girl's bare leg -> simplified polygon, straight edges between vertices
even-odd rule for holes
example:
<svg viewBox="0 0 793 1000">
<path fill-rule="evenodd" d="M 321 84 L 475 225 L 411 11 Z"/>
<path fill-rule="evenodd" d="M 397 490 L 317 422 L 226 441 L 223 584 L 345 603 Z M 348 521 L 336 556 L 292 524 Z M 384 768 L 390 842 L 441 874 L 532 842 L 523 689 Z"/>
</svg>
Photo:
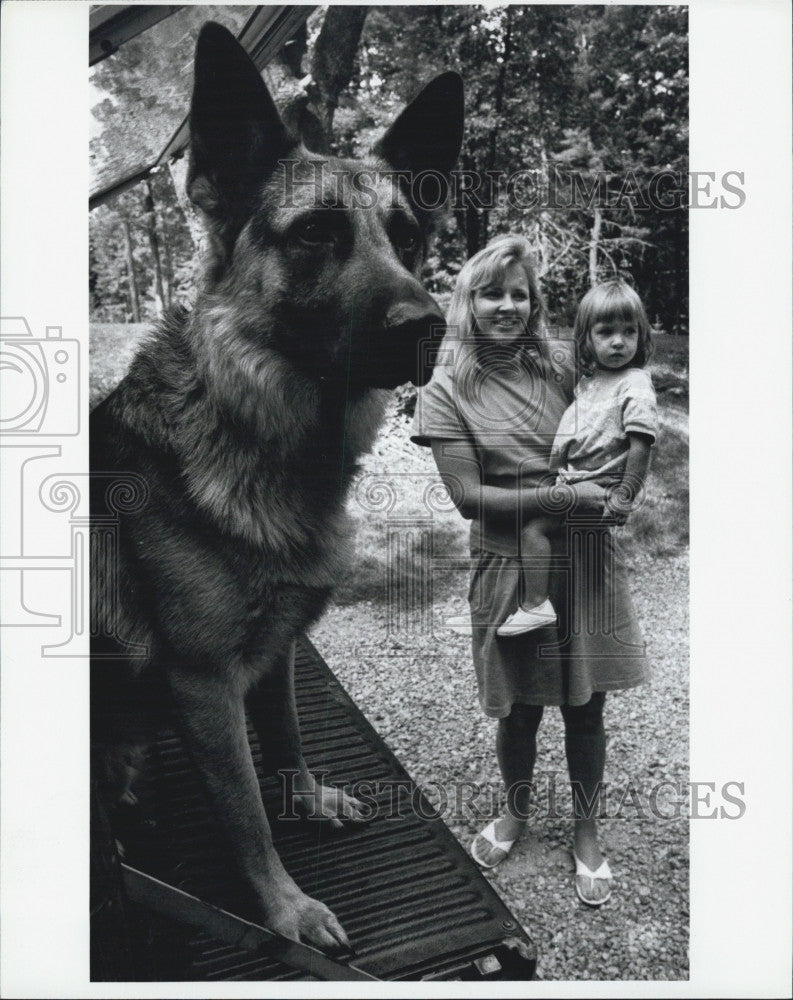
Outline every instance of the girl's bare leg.
<svg viewBox="0 0 793 1000">
<path fill-rule="evenodd" d="M 557 522 L 549 518 L 537 518 L 525 523 L 521 533 L 521 548 L 522 578 L 518 601 L 520 606 L 528 610 L 538 607 L 548 598 L 551 543 L 548 535 L 556 526 Z"/>
</svg>

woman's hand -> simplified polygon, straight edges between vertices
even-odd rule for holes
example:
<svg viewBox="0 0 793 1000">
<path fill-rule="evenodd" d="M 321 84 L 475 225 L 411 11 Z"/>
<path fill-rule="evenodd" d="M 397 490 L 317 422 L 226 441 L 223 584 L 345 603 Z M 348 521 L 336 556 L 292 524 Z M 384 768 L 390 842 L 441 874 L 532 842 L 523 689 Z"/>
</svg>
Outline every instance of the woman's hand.
<svg viewBox="0 0 793 1000">
<path fill-rule="evenodd" d="M 518 490 L 513 487 L 483 485 L 481 464 L 474 448 L 467 440 L 432 440 L 432 450 L 438 470 L 454 504 L 464 518 L 508 519 L 512 521 L 519 512 L 524 522 L 535 518 L 562 517 L 566 514 L 603 516 L 609 514 L 606 502 L 607 489 L 590 480 L 564 486 L 574 498 L 571 509 L 560 509 L 557 485 L 528 487 Z"/>
<path fill-rule="evenodd" d="M 566 484 L 576 498 L 572 512 L 582 514 L 605 514 L 606 492 L 605 488 L 592 481 L 584 481 L 573 484 Z"/>
<path fill-rule="evenodd" d="M 482 464 L 473 445 L 468 440 L 433 439 L 431 443 L 433 455 L 439 472 L 453 502 L 465 519 L 507 520 L 514 524 L 517 515 L 524 521 L 560 514 L 553 500 L 554 486 L 525 487 L 483 485 Z"/>
</svg>

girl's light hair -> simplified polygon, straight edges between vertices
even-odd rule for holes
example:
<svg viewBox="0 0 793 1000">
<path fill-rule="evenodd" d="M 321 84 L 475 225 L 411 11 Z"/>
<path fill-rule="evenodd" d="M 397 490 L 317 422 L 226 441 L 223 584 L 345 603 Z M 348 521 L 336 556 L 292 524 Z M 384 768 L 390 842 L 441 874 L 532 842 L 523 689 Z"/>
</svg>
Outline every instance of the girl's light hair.
<svg viewBox="0 0 793 1000">
<path fill-rule="evenodd" d="M 545 306 L 533 265 L 531 244 L 524 238 L 517 235 L 504 235 L 496 238 L 464 264 L 458 275 L 447 314 L 447 324 L 450 334 L 462 341 L 476 341 L 478 332 L 473 312 L 473 295 L 475 291 L 492 283 L 503 281 L 506 269 L 514 263 L 524 270 L 528 283 L 531 309 L 525 335 L 519 338 L 519 347 L 529 340 L 541 337 L 545 314 Z"/>
<path fill-rule="evenodd" d="M 638 342 L 636 354 L 628 367 L 643 367 L 652 358 L 653 348 L 650 325 L 644 307 L 638 294 L 628 283 L 621 279 L 615 279 L 595 286 L 585 294 L 578 307 L 574 327 L 574 334 L 578 349 L 579 364 L 584 370 L 593 371 L 598 365 L 589 343 L 589 333 L 596 324 L 618 321 L 633 323 L 638 331 Z"/>
</svg>

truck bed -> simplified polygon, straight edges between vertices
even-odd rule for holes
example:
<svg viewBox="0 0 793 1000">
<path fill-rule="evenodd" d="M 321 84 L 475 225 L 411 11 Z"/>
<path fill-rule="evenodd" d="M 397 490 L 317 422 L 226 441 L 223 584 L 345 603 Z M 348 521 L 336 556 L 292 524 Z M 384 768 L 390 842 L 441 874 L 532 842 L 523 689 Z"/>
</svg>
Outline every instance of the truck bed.
<svg viewBox="0 0 793 1000">
<path fill-rule="evenodd" d="M 281 784 L 262 774 L 260 749 L 252 729 L 249 734 L 275 844 L 288 871 L 305 892 L 324 901 L 337 914 L 353 945 L 355 966 L 382 980 L 532 979 L 537 962 L 533 943 L 346 692 L 308 639 L 297 644 L 296 683 L 304 753 L 310 768 L 331 783 L 367 782 L 378 809 L 370 822 L 335 830 L 320 821 L 277 819 L 283 810 Z M 165 726 L 149 750 L 145 771 L 136 789 L 138 805 L 121 809 L 109 819 L 113 829 L 94 833 L 94 853 L 111 854 L 121 843 L 125 863 L 246 919 L 252 919 L 242 887 L 225 859 L 221 835 L 207 806 L 199 780 L 175 730 Z M 223 943 L 121 898 L 113 911 L 116 933 L 106 934 L 95 924 L 108 919 L 107 907 L 99 907 L 93 918 L 92 979 L 112 979 L 120 957 L 111 952 L 129 949 L 120 977 L 149 981 L 292 980 L 311 978 L 271 957 Z"/>
</svg>

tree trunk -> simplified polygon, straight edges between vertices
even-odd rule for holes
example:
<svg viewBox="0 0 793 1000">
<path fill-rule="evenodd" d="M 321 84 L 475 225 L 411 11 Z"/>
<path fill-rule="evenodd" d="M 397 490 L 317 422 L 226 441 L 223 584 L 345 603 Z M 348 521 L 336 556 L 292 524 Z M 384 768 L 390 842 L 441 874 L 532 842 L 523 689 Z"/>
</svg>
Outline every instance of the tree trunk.
<svg viewBox="0 0 793 1000">
<path fill-rule="evenodd" d="M 502 118 L 506 81 L 507 67 L 512 51 L 511 37 L 512 23 L 512 8 L 507 7 L 505 15 L 506 23 L 504 34 L 504 50 L 495 89 L 494 109 L 495 113 L 495 124 L 489 136 L 488 161 L 488 170 L 494 170 L 496 165 L 497 142 L 499 133 L 499 128 Z"/>
<path fill-rule="evenodd" d="M 327 9 L 320 32 L 315 43 L 311 64 L 311 73 L 317 92 L 314 105 L 327 139 L 332 136 L 333 120 L 339 96 L 352 79 L 356 55 L 368 9 L 364 6 L 331 5 Z"/>
<path fill-rule="evenodd" d="M 549 242 L 546 231 L 548 226 L 549 213 L 546 209 L 536 213 L 535 230 L 535 245 L 537 249 L 537 257 L 538 273 L 541 278 L 548 272 L 551 256 L 549 246 Z M 548 176 L 548 160 L 545 141 L 542 137 L 540 145 L 540 176 L 544 181 Z"/>
<path fill-rule="evenodd" d="M 178 202 L 184 214 L 187 225 L 196 250 L 200 252 L 204 248 L 206 237 L 204 229 L 186 193 L 186 182 L 188 163 L 188 157 L 186 153 L 180 159 L 169 162 L 169 170 Z"/>
<path fill-rule="evenodd" d="M 596 205 L 594 209 L 594 219 L 591 234 L 589 253 L 589 275 L 590 287 L 594 287 L 598 282 L 598 274 L 597 270 L 599 242 L 602 224 L 602 213 L 600 208 Z"/>
<path fill-rule="evenodd" d="M 468 204 L 463 208 L 458 208 L 453 211 L 458 230 L 465 237 L 466 253 L 466 259 L 470 258 L 482 247 L 483 243 L 481 238 L 480 213 L 473 205 Z"/>
<path fill-rule="evenodd" d="M 464 204 L 452 209 L 458 230 L 465 240 L 466 250 L 466 259 L 470 258 L 482 247 L 480 219 L 480 211 L 474 203 L 474 196 L 462 198 Z M 461 165 L 464 174 L 473 174 L 476 169 L 476 160 L 465 152 L 462 156 Z"/>
<path fill-rule="evenodd" d="M 490 179 L 495 176 L 500 125 L 502 118 L 506 83 L 507 67 L 512 53 L 512 8 L 507 7 L 505 14 L 505 26 L 503 42 L 504 50 L 495 89 L 494 109 L 495 113 L 495 122 L 488 139 L 488 156 L 485 174 L 488 179 L 487 184 L 491 186 L 494 182 Z M 485 246 L 489 238 L 489 209 L 482 209 L 481 218 L 478 228 L 479 246 Z M 492 205 L 494 201 L 492 189 L 486 189 L 488 197 L 487 204 Z"/>
<path fill-rule="evenodd" d="M 163 235 L 164 265 L 164 271 L 166 295 L 166 308 L 169 309 L 173 306 L 174 278 L 173 258 L 171 248 L 171 241 L 169 237 L 169 228 L 166 221 L 166 217 L 164 214 L 161 219 Z"/>
<path fill-rule="evenodd" d="M 121 222 L 124 239 L 125 251 L 128 279 L 128 283 L 133 323 L 140 323 L 140 307 L 138 290 L 135 276 L 131 237 L 129 223 L 126 219 L 122 218 Z"/>
<path fill-rule="evenodd" d="M 155 277 L 155 300 L 157 316 L 161 317 L 165 308 L 166 300 L 163 282 L 163 276 L 159 243 L 156 226 L 156 218 L 153 193 L 150 181 L 146 179 L 146 186 L 147 194 L 144 200 L 144 210 L 150 246 L 154 265 Z"/>
</svg>

